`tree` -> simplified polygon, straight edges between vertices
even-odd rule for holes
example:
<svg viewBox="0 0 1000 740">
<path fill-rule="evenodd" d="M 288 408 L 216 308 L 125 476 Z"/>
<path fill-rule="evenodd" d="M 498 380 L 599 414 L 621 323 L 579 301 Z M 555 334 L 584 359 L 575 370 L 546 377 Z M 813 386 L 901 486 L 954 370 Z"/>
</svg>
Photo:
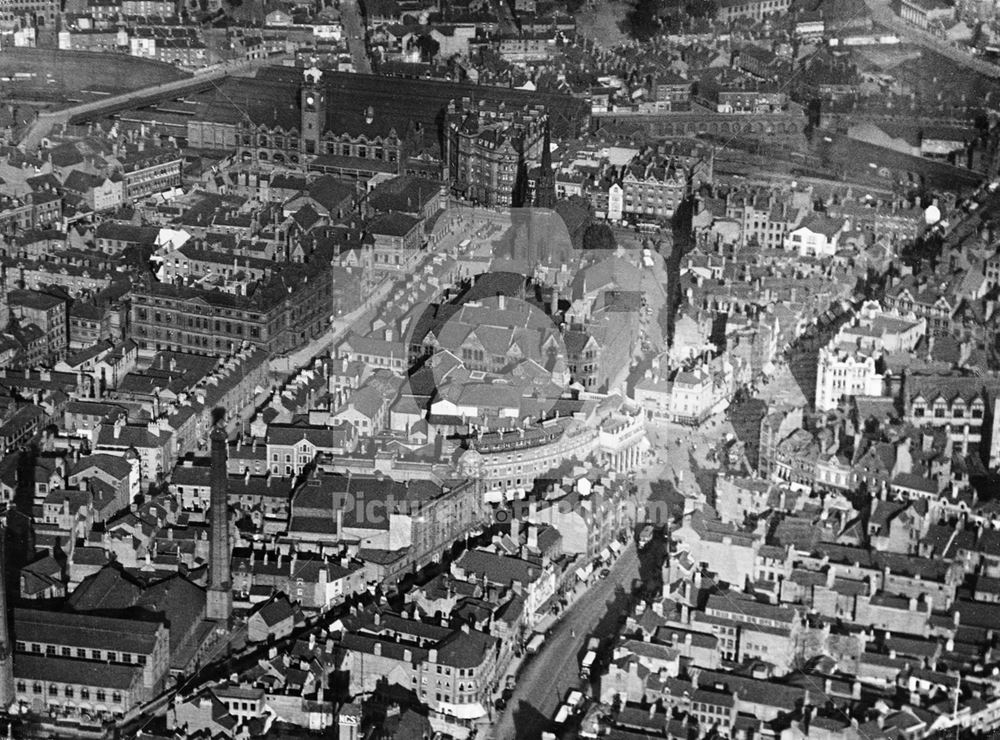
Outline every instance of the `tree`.
<svg viewBox="0 0 1000 740">
<path fill-rule="evenodd" d="M 626 17 L 627 28 L 631 36 L 638 40 L 643 41 L 651 39 L 658 32 L 660 25 L 659 12 L 660 4 L 659 0 L 639 0 Z"/>
<path fill-rule="evenodd" d="M 613 250 L 616 246 L 616 240 L 613 232 L 607 224 L 601 223 L 593 223 L 588 226 L 585 231 L 583 237 L 583 248 L 586 250 Z"/>
<path fill-rule="evenodd" d="M 714 18 L 717 11 L 717 7 L 714 0 L 689 0 L 685 7 L 688 16 L 692 18 Z"/>
</svg>

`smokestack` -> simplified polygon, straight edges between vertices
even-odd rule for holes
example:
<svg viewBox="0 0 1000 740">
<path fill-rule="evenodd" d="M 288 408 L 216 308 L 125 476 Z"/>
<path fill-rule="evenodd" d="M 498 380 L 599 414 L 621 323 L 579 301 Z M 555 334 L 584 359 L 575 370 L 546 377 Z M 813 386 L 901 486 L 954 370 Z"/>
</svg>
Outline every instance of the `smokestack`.
<svg viewBox="0 0 1000 740">
<path fill-rule="evenodd" d="M 232 594 L 230 572 L 231 549 L 229 539 L 228 494 L 227 458 L 228 452 L 228 442 L 222 416 L 218 414 L 210 434 L 211 450 L 210 496 L 211 536 L 210 548 L 209 581 L 207 596 L 207 618 L 228 623 L 232 613 Z"/>
</svg>

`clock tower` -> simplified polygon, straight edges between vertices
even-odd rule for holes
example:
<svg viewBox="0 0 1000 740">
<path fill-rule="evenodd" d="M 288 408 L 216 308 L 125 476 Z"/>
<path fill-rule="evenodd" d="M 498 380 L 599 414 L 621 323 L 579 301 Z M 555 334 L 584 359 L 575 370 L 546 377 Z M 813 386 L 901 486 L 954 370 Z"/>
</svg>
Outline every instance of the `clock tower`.
<svg viewBox="0 0 1000 740">
<path fill-rule="evenodd" d="M 315 66 L 304 71 L 304 81 L 301 91 L 301 124 L 300 128 L 301 154 L 307 158 L 321 153 L 320 143 L 326 121 L 326 104 L 324 87 L 321 82 L 322 72 Z"/>
</svg>

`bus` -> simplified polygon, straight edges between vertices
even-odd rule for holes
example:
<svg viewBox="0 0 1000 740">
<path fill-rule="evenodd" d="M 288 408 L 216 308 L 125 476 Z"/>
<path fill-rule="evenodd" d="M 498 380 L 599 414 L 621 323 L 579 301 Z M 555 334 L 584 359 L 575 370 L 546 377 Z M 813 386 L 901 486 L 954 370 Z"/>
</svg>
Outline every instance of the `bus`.
<svg viewBox="0 0 1000 740">
<path fill-rule="evenodd" d="M 584 699 L 582 692 L 578 690 L 571 690 L 567 696 L 565 704 L 572 710 L 575 711 L 580 709 Z"/>
</svg>

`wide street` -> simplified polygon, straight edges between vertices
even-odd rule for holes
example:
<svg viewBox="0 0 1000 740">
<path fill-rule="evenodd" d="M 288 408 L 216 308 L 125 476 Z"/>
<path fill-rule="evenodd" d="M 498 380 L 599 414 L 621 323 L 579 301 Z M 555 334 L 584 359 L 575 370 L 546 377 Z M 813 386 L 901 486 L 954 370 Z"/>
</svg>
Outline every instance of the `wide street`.
<svg viewBox="0 0 1000 740">
<path fill-rule="evenodd" d="M 547 729 L 553 716 L 569 690 L 582 687 L 583 682 L 578 677 L 578 665 L 586 639 L 593 633 L 603 637 L 618 633 L 621 619 L 626 613 L 635 581 L 647 573 L 659 570 L 661 555 L 650 550 L 641 555 L 632 541 L 613 564 L 607 577 L 597 579 L 564 613 L 552 629 L 540 652 L 527 662 L 518 679 L 513 694 L 503 714 L 497 718 L 491 737 L 501 740 L 535 740 Z M 679 429 L 659 427 L 649 435 L 654 448 L 637 475 L 638 499 L 643 502 L 650 494 L 649 484 L 654 480 L 673 480 L 673 469 L 682 465 L 690 471 L 686 454 L 691 445 L 683 445 L 683 457 L 672 442 Z M 706 451 L 711 434 L 705 429 Z"/>
<path fill-rule="evenodd" d="M 639 575 L 639 560 L 635 544 L 631 542 L 611 568 L 608 576 L 597 580 L 589 590 L 570 607 L 552 629 L 541 651 L 528 662 L 519 677 L 507 709 L 497 721 L 492 735 L 498 740 L 537 740 L 548 728 L 550 721 L 569 690 L 581 687 L 583 682 L 579 679 L 579 662 L 583 646 L 590 633 L 611 634 L 609 629 L 617 629 L 619 617 L 624 613 L 633 582 Z"/>
</svg>

